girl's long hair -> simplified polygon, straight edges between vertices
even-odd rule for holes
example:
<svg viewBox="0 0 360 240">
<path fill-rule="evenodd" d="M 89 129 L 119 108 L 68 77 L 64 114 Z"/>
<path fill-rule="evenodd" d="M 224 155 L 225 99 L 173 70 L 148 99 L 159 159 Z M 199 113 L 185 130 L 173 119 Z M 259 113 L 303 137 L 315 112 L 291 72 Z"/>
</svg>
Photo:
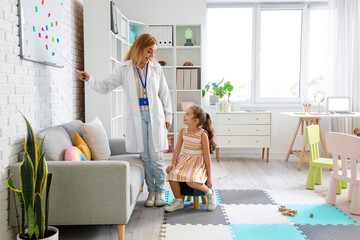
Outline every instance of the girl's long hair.
<svg viewBox="0 0 360 240">
<path fill-rule="evenodd" d="M 141 57 L 142 52 L 145 48 L 155 45 L 153 44 L 157 45 L 157 41 L 156 40 L 152 35 L 148 34 L 143 34 L 136 38 L 136 39 L 132 45 L 125 58 L 124 57 L 124 61 L 131 60 L 132 60 L 134 64 L 137 64 L 139 61 Z"/>
<path fill-rule="evenodd" d="M 212 126 L 212 121 L 210 115 L 203 110 L 200 106 L 195 105 L 191 106 L 192 109 L 196 119 L 199 119 L 199 124 L 198 126 L 207 131 L 207 133 L 209 141 L 209 145 L 210 153 L 212 154 L 214 151 L 217 145 L 216 144 L 214 141 L 214 130 Z"/>
</svg>

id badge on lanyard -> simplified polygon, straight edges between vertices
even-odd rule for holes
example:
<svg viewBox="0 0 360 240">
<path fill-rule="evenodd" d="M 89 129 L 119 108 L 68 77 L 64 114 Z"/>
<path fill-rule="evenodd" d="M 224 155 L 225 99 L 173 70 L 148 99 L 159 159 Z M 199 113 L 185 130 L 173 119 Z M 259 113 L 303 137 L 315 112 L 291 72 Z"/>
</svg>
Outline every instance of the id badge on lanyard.
<svg viewBox="0 0 360 240">
<path fill-rule="evenodd" d="M 139 98 L 139 105 L 142 106 L 149 106 L 148 98 Z"/>
<path fill-rule="evenodd" d="M 148 65 L 147 63 L 146 72 L 145 79 L 145 83 L 143 83 L 141 76 L 137 67 L 136 65 L 137 72 L 143 88 L 144 90 L 144 97 L 146 96 L 146 92 L 147 76 L 148 69 Z M 147 97 L 145 98 L 139 98 L 139 105 L 142 106 L 149 106 L 149 102 Z"/>
</svg>

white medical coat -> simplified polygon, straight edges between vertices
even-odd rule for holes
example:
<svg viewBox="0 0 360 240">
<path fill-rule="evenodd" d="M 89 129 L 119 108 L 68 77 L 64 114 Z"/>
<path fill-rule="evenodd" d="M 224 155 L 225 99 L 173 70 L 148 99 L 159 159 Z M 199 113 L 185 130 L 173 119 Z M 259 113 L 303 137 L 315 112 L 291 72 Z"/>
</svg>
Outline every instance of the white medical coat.
<svg viewBox="0 0 360 240">
<path fill-rule="evenodd" d="M 117 65 L 110 75 L 103 80 L 98 80 L 91 76 L 88 82 L 94 90 L 103 94 L 107 94 L 122 84 L 123 90 L 123 98 L 124 120 L 123 124 L 124 130 L 126 150 L 131 153 L 139 153 L 144 152 L 141 117 L 140 112 L 136 81 L 139 81 L 135 77 L 132 61 L 128 60 Z M 169 89 L 161 67 L 159 63 L 150 61 L 149 63 L 147 81 L 147 94 L 149 102 L 149 107 L 151 122 L 152 136 L 156 152 L 162 151 L 168 149 L 166 122 L 172 122 L 172 110 Z"/>
</svg>

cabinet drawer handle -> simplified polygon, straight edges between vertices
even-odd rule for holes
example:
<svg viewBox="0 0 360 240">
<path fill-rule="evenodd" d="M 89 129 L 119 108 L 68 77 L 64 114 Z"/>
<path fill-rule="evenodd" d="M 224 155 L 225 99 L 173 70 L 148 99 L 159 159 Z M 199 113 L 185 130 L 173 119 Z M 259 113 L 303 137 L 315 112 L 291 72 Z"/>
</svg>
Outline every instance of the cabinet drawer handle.
<svg viewBox="0 0 360 240">
<path fill-rule="evenodd" d="M 255 141 L 258 143 L 258 140 Z"/>
<path fill-rule="evenodd" d="M 229 143 L 232 141 L 228 140 L 228 144 Z"/>
<path fill-rule="evenodd" d="M 228 129 L 229 132 L 232 130 Z"/>
<path fill-rule="evenodd" d="M 256 120 L 259 120 L 259 118 L 256 118 Z"/>
<path fill-rule="evenodd" d="M 260 130 L 256 129 L 257 132 Z"/>
<path fill-rule="evenodd" d="M 231 118 L 228 118 L 228 120 L 231 120 Z"/>
</svg>

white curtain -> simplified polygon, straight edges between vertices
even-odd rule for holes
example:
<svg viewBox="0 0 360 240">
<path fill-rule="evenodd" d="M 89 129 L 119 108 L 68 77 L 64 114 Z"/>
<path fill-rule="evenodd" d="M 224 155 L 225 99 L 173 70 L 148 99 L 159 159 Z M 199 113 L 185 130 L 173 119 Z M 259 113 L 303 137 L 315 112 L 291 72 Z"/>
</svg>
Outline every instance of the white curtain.
<svg viewBox="0 0 360 240">
<path fill-rule="evenodd" d="M 347 96 L 351 97 L 352 105 L 352 111 L 360 112 L 360 0 L 328 0 L 329 20 L 329 63 L 328 80 L 329 82 L 327 91 L 327 96 Z M 341 132 L 352 133 L 354 128 L 360 126 L 360 120 L 356 118 L 348 118 L 346 119 L 332 119 L 331 130 Z"/>
</svg>

